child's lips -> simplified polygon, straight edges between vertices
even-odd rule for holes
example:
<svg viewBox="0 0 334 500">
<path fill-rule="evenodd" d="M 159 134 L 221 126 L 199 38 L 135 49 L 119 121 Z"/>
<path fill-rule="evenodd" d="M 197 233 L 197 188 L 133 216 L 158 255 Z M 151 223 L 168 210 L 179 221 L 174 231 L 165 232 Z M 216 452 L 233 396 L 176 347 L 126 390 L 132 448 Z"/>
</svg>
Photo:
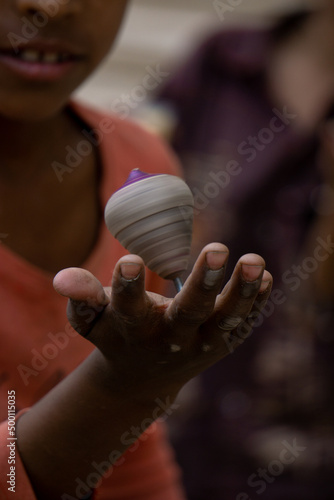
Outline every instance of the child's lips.
<svg viewBox="0 0 334 500">
<path fill-rule="evenodd" d="M 0 64 L 8 70 L 28 80 L 43 81 L 56 81 L 62 77 L 78 62 L 84 58 L 76 52 L 67 50 L 63 46 L 52 44 L 36 44 L 34 45 L 27 45 L 21 48 L 14 50 L 0 50 Z"/>
</svg>

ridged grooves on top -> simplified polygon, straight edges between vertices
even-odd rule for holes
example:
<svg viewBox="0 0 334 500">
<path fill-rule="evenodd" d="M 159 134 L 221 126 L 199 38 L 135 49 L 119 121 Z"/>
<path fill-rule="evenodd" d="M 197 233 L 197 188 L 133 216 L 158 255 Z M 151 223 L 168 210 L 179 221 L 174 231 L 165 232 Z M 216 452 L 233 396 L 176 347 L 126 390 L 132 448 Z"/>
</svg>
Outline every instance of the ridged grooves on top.
<svg viewBox="0 0 334 500">
<path fill-rule="evenodd" d="M 187 269 L 192 234 L 193 200 L 191 191 L 182 179 L 172 175 L 162 174 L 151 175 L 137 170 L 133 170 L 125 183 L 119 190 L 114 193 L 106 205 L 105 216 L 106 223 L 109 230 L 129 252 L 140 255 L 149 268 L 164 278 L 171 278 L 179 275 Z"/>
</svg>

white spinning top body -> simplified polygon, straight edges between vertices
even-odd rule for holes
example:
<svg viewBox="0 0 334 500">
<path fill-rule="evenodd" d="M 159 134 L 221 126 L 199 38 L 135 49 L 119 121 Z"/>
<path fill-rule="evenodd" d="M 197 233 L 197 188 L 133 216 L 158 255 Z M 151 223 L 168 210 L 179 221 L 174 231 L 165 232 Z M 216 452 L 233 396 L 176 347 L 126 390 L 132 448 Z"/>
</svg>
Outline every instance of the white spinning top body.
<svg viewBox="0 0 334 500">
<path fill-rule="evenodd" d="M 162 277 L 168 279 L 177 279 L 181 273 L 187 269 L 191 245 L 193 212 L 193 197 L 189 188 L 183 180 L 173 175 L 160 174 L 154 175 L 146 174 L 137 169 L 132 171 L 125 184 L 110 197 L 105 209 L 105 221 L 110 232 L 128 251 L 142 257 L 147 267 Z"/>
</svg>

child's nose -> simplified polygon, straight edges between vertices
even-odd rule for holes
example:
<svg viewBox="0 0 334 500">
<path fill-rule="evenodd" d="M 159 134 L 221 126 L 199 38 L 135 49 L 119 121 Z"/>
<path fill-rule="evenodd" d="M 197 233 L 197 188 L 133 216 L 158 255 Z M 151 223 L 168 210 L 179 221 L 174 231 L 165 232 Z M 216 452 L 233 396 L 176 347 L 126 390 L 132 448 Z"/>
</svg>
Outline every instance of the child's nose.
<svg viewBox="0 0 334 500">
<path fill-rule="evenodd" d="M 13 0 L 20 14 L 25 15 L 35 15 L 39 13 L 45 17 L 47 16 L 49 20 L 55 19 L 77 13 L 81 8 L 82 0 Z"/>
</svg>

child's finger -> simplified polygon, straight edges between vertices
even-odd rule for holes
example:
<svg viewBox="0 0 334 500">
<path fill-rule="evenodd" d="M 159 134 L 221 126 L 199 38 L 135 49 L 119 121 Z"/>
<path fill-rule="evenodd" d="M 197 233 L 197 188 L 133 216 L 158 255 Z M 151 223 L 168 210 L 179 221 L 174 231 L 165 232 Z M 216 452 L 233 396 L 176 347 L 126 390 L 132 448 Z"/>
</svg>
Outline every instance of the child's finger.
<svg viewBox="0 0 334 500">
<path fill-rule="evenodd" d="M 225 350 L 231 353 L 251 335 L 260 315 L 262 309 L 266 303 L 270 295 L 273 281 L 270 273 L 265 270 L 263 274 L 259 291 L 247 316 L 246 316 L 243 321 L 241 316 L 236 316 L 236 327 L 232 331 L 225 327 L 229 324 L 225 323 L 220 323 L 220 329 L 222 329 L 222 335 L 215 335 L 215 338 L 211 333 L 211 338 L 205 338 L 205 345 L 217 345 L 221 344 Z"/>
<path fill-rule="evenodd" d="M 118 315 L 129 323 L 135 325 L 145 314 L 146 310 L 147 298 L 145 290 L 145 268 L 142 259 L 136 255 L 128 255 L 121 258 L 115 267 L 113 275 L 111 293 L 111 306 L 116 316 Z"/>
<path fill-rule="evenodd" d="M 87 336 L 96 320 L 101 314 L 105 307 L 110 301 L 109 297 L 99 281 L 89 271 L 79 268 L 69 268 L 59 272 L 55 277 L 53 283 L 55 289 L 59 294 L 69 298 L 67 309 L 67 315 L 70 322 L 74 329 L 83 336 Z"/>
<path fill-rule="evenodd" d="M 207 320 L 211 314 L 214 308 L 216 298 L 221 289 L 224 278 L 226 265 L 228 258 L 228 250 L 225 245 L 218 243 L 212 243 L 204 248 L 200 254 L 189 277 L 181 290 L 172 303 L 168 311 L 169 318 L 174 322 L 182 326 L 199 326 Z"/>
<path fill-rule="evenodd" d="M 231 278 L 229 282 L 226 286 L 217 300 L 215 317 L 219 328 L 225 331 L 231 331 L 244 321 L 253 307 L 253 304 L 261 288 L 265 266 L 263 258 L 255 254 L 247 254 L 240 258 L 236 265 Z"/>
<path fill-rule="evenodd" d="M 252 313 L 259 309 L 258 296 L 262 305 L 266 300 L 270 292 L 272 278 L 270 274 L 264 270 L 265 262 L 261 257 L 255 254 L 249 254 L 242 257 L 237 264 L 231 278 L 217 299 L 214 313 L 202 330 L 201 339 L 207 351 L 215 349 L 219 349 L 223 355 L 230 353 L 249 336 L 251 329 L 246 322 L 252 319 Z"/>
</svg>

